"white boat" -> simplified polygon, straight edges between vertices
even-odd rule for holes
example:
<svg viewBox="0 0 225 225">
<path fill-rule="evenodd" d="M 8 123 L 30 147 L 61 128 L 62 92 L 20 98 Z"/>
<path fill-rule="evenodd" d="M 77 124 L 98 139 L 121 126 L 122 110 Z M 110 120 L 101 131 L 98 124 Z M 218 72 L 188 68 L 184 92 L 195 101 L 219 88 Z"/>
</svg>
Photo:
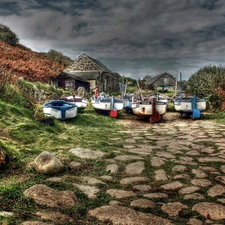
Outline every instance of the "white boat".
<svg viewBox="0 0 225 225">
<path fill-rule="evenodd" d="M 111 97 L 107 97 L 103 94 L 98 95 L 98 90 L 95 91 L 95 96 L 92 97 L 91 102 L 94 109 L 97 113 L 110 116 L 111 117 L 117 117 L 119 111 L 123 109 L 123 101 L 122 99 L 118 99 L 113 96 Z"/>
<path fill-rule="evenodd" d="M 201 111 L 202 112 L 206 110 L 206 100 L 202 98 L 197 98 L 194 94 L 193 96 L 185 97 L 178 97 L 180 96 L 175 97 L 173 101 L 174 103 L 174 107 L 176 111 L 180 113 L 181 117 L 184 114 L 191 116 L 192 116 L 193 119 L 198 118 L 200 118 Z"/>
<path fill-rule="evenodd" d="M 154 98 L 152 99 L 145 100 L 143 101 L 139 101 L 132 103 L 132 110 L 135 115 L 139 117 L 149 117 L 151 123 L 158 122 L 166 112 L 167 110 L 167 104 L 165 101 L 161 100 L 157 100 Z"/>
<path fill-rule="evenodd" d="M 75 103 L 67 102 L 63 100 L 53 100 L 49 102 L 48 102 L 43 105 L 43 111 L 45 115 L 54 117 L 57 119 L 62 120 L 71 119 L 75 117 L 76 117 L 77 113 L 77 107 Z"/>
<path fill-rule="evenodd" d="M 82 109 L 86 108 L 86 107 L 88 103 L 89 102 L 81 97 L 73 95 L 70 96 L 64 97 L 62 97 L 58 100 L 63 100 L 68 102 L 72 102 L 75 103 L 78 108 L 78 110 L 82 110 Z"/>
<path fill-rule="evenodd" d="M 180 72 L 180 91 L 179 95 L 175 95 L 173 99 L 174 107 L 176 111 L 180 113 L 180 117 L 181 116 L 184 114 L 185 114 L 192 117 L 192 119 L 197 119 L 201 117 L 201 112 L 205 111 L 206 109 L 206 100 L 203 98 L 196 98 L 198 97 L 194 94 L 193 96 L 184 96 L 182 92 L 182 75 Z"/>
</svg>

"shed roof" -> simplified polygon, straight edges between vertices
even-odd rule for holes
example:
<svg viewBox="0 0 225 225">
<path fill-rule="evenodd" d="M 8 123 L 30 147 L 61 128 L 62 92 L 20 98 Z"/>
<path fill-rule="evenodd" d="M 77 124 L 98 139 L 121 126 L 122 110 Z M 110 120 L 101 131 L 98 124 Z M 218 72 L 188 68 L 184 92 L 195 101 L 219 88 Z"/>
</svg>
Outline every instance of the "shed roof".
<svg viewBox="0 0 225 225">
<path fill-rule="evenodd" d="M 150 85 L 153 84 L 162 77 L 164 76 L 168 76 L 175 80 L 175 79 L 172 75 L 165 72 L 165 73 L 160 74 L 151 78 L 147 79 L 145 83 L 146 85 Z"/>
<path fill-rule="evenodd" d="M 56 80 L 61 77 L 70 77 L 76 80 L 78 80 L 83 82 L 87 82 L 90 83 L 82 77 L 80 77 L 74 74 L 66 72 L 61 72 L 58 76 L 53 79 L 54 80 Z"/>
<path fill-rule="evenodd" d="M 92 58 L 84 53 L 81 55 L 68 66 L 68 67 L 63 71 L 72 73 L 87 72 L 92 72 L 96 71 L 101 72 L 106 72 L 114 75 L 114 73 L 107 68 L 104 64 L 97 60 Z"/>
</svg>

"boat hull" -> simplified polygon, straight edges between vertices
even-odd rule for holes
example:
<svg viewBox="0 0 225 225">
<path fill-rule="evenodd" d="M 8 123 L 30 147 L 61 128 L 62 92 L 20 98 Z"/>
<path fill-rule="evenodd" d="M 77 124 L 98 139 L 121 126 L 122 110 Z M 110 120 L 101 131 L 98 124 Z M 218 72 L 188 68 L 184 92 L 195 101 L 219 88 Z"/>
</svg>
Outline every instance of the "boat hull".
<svg viewBox="0 0 225 225">
<path fill-rule="evenodd" d="M 147 101 L 149 102 L 140 102 L 132 103 L 132 110 L 135 115 L 141 117 L 148 117 L 152 116 L 153 112 L 153 106 L 152 101 Z M 167 103 L 163 101 L 156 101 L 155 104 L 155 108 L 158 112 L 161 115 L 165 114 L 167 110 Z"/>
<path fill-rule="evenodd" d="M 82 110 L 82 109 L 86 108 L 87 104 L 88 104 L 87 100 L 84 100 L 83 98 L 75 96 L 76 97 L 72 96 L 67 96 L 69 97 L 63 97 L 59 99 L 61 100 L 65 100 L 63 101 L 75 103 L 78 109 L 78 110 Z"/>
<path fill-rule="evenodd" d="M 76 117 L 77 113 L 77 106 L 73 103 L 67 102 L 63 100 L 53 100 L 43 105 L 43 111 L 45 115 L 54 117 L 57 119 L 62 120 L 71 119 L 75 117 Z"/>
<path fill-rule="evenodd" d="M 174 107 L 176 111 L 183 113 L 192 113 L 193 111 L 193 102 L 192 104 L 193 98 L 183 98 L 181 99 L 175 99 L 174 102 Z M 201 112 L 205 111 L 206 109 L 206 103 L 205 99 L 197 99 L 196 102 L 196 109 L 200 111 Z"/>
<path fill-rule="evenodd" d="M 123 109 L 123 100 L 119 99 L 105 98 L 103 99 L 98 99 L 100 100 L 92 99 L 91 102 L 93 107 L 96 112 L 102 114 L 106 115 L 110 115 L 110 112 L 113 111 L 119 111 Z"/>
</svg>

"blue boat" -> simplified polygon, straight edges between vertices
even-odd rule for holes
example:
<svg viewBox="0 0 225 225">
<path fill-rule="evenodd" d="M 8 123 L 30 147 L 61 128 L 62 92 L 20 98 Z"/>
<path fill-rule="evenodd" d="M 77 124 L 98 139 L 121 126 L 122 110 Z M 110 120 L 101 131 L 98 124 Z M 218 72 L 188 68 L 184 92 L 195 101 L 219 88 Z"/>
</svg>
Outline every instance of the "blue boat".
<svg viewBox="0 0 225 225">
<path fill-rule="evenodd" d="M 45 115 L 54 117 L 57 119 L 62 120 L 71 119 L 75 117 L 76 117 L 77 113 L 77 107 L 75 103 L 69 102 L 62 100 L 53 100 L 49 102 L 48 102 L 43 105 L 43 110 Z"/>
</svg>

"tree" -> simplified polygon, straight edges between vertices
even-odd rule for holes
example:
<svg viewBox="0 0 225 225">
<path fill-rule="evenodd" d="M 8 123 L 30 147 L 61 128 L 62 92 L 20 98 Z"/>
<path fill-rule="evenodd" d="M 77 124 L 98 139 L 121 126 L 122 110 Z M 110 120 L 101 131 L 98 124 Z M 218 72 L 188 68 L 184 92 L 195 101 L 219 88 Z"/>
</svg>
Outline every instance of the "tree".
<svg viewBox="0 0 225 225">
<path fill-rule="evenodd" d="M 72 61 L 73 60 L 68 57 L 62 54 L 62 53 L 55 50 L 50 50 L 46 53 L 44 54 L 50 59 L 61 64 L 62 65 L 66 67 L 72 62 Z"/>
<path fill-rule="evenodd" d="M 10 28 L 2 24 L 0 24 L 0 41 L 1 41 L 13 46 L 17 46 L 19 44 L 19 40 L 16 34 L 10 30 Z"/>
<path fill-rule="evenodd" d="M 190 77 L 187 83 L 187 91 L 192 94 L 196 94 L 199 97 L 203 97 L 207 99 L 209 104 L 215 108 L 219 107 L 222 100 L 221 95 L 221 91 L 225 91 L 225 68 L 221 66 L 215 66 L 209 65 L 200 69 Z"/>
</svg>

